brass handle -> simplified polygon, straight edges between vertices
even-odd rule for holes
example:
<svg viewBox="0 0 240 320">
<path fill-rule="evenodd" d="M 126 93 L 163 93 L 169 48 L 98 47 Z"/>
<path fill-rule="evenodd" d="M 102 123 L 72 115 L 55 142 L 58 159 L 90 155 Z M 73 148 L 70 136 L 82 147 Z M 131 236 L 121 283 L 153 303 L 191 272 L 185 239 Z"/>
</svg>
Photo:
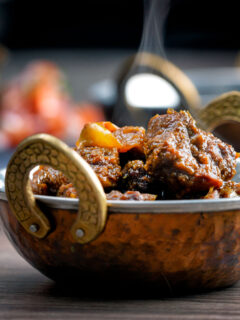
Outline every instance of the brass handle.
<svg viewBox="0 0 240 320">
<path fill-rule="evenodd" d="M 231 91 L 233 92 L 228 92 L 221 95 L 214 99 L 205 106 L 199 113 L 199 124 L 206 130 L 211 131 L 215 129 L 219 125 L 228 121 L 235 121 L 240 123 L 240 92 L 236 91 Z"/>
<path fill-rule="evenodd" d="M 130 69 L 144 66 L 149 68 L 156 73 L 161 75 L 167 80 L 181 93 L 185 100 L 189 109 L 194 116 L 198 113 L 199 108 L 201 104 L 201 100 L 198 92 L 195 86 L 191 80 L 187 76 L 187 75 L 171 62 L 158 55 L 147 52 L 142 52 L 130 57 L 125 63 L 118 77 L 118 81 L 119 83 L 123 82 L 125 78 L 129 76 Z"/>
<path fill-rule="evenodd" d="M 134 63 L 139 65 L 151 67 L 152 69 L 157 71 L 161 74 L 171 83 L 179 90 L 185 99 L 191 112 L 195 115 L 196 114 L 201 103 L 201 100 L 198 92 L 192 81 L 186 76 L 184 72 L 179 69 L 179 68 L 169 61 L 157 55 L 150 53 L 146 52 L 142 52 L 136 56 Z"/>
<path fill-rule="evenodd" d="M 29 178 L 29 174 L 32 169 L 38 165 L 47 165 L 59 170 L 67 176 L 71 181 L 76 189 L 79 199 L 79 211 L 76 221 L 71 229 L 71 233 L 75 241 L 83 244 L 94 240 L 101 232 L 105 225 L 107 213 L 106 197 L 100 182 L 94 172 L 85 160 L 73 150 L 60 140 L 47 134 L 37 134 L 26 139 L 20 144 L 8 164 L 5 181 L 6 194 L 9 202 L 10 207 L 17 219 L 27 232 L 38 238 L 42 238 L 46 236 L 50 229 L 50 224 L 47 218 L 37 205 L 31 189 Z"/>
</svg>

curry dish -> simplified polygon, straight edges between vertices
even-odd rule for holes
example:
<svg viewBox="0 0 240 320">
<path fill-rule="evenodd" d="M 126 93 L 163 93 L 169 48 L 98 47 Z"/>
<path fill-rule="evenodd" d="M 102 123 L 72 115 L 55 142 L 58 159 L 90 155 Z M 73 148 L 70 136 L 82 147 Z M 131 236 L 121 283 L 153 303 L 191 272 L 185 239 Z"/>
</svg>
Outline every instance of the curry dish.
<svg viewBox="0 0 240 320">
<path fill-rule="evenodd" d="M 169 109 L 166 115 L 156 115 L 150 119 L 147 130 L 142 127 L 127 126 L 120 128 L 110 122 L 89 123 L 83 128 L 74 150 L 82 156 L 90 165 L 99 179 L 105 191 L 108 200 L 156 200 L 173 199 L 226 198 L 240 196 L 240 184 L 231 181 L 236 172 L 236 159 L 239 155 L 234 151 L 233 147 L 213 135 L 198 128 L 194 120 L 188 112 L 184 111 L 176 112 Z M 77 194 L 73 185 L 61 172 L 45 166 L 40 166 L 38 170 L 34 173 L 31 181 L 33 192 L 37 194 L 76 198 Z"/>
</svg>

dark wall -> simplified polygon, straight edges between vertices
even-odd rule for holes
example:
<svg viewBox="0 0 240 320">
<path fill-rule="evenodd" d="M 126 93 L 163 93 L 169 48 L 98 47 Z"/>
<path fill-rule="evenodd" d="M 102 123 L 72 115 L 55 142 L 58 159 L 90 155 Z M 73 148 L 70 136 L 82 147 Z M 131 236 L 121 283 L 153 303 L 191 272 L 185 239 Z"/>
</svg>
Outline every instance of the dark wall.
<svg viewBox="0 0 240 320">
<path fill-rule="evenodd" d="M 184 46 L 195 47 L 240 48 L 239 26 L 240 6 L 240 0 L 229 0 L 225 1 L 219 0 L 173 0 L 167 24 L 167 42 L 169 46 Z"/>
<path fill-rule="evenodd" d="M 93 47 L 138 48 L 142 32 L 143 10 L 142 0 L 86 0 L 77 1 L 69 0 L 65 1 L 55 0 L 0 0 L 0 42 L 11 48 L 52 47 Z M 177 47 L 236 48 L 240 47 L 239 24 L 240 1 L 230 0 L 223 2 L 215 0 L 172 0 L 170 11 L 166 26 L 165 42 L 167 46 Z"/>
</svg>

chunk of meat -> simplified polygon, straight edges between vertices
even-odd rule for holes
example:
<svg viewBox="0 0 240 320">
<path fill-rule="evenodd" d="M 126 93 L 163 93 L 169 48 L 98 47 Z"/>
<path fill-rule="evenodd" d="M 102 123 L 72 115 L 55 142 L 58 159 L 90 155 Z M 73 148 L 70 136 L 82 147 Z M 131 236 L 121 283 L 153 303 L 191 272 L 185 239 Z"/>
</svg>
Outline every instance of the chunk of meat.
<svg viewBox="0 0 240 320">
<path fill-rule="evenodd" d="M 41 195 L 57 195 L 58 191 L 58 190 L 62 184 L 68 184 L 69 182 L 68 178 L 65 176 L 59 171 L 47 166 L 40 166 L 38 170 L 33 173 L 33 176 L 31 180 L 31 184 L 33 192 L 33 193 Z"/>
<path fill-rule="evenodd" d="M 57 196 L 61 197 L 76 198 L 78 197 L 77 194 L 76 190 L 73 185 L 74 184 L 71 183 L 67 184 L 62 184 L 59 189 L 57 195 Z"/>
<path fill-rule="evenodd" d="M 210 199 L 227 198 L 232 198 L 239 197 L 240 195 L 240 183 L 237 183 L 233 181 L 227 181 L 226 183 L 225 181 L 221 188 L 217 189 L 211 188 L 205 197 L 202 198 L 206 199 Z"/>
<path fill-rule="evenodd" d="M 143 148 L 144 139 L 145 135 L 145 130 L 143 127 L 125 126 L 114 131 L 113 134 L 115 136 L 122 146 L 119 148 L 119 152 L 123 153 L 133 149 L 139 153 L 144 153 Z"/>
<path fill-rule="evenodd" d="M 112 188 L 116 187 L 119 179 L 121 175 L 121 168 L 119 164 L 119 154 L 116 148 L 112 148 L 90 147 L 86 147 L 84 148 L 79 148 L 77 151 L 90 165 L 95 172 L 98 177 L 104 188 Z"/>
<path fill-rule="evenodd" d="M 155 115 L 149 122 L 148 128 L 146 135 L 144 147 L 146 158 L 146 169 L 149 174 L 169 187 L 181 197 L 186 194 L 204 191 L 208 191 L 210 187 L 220 188 L 224 182 L 230 179 L 235 175 L 236 159 L 236 154 L 233 148 L 211 134 L 203 131 L 196 126 L 195 122 L 189 113 L 184 111 L 178 112 L 170 110 L 166 115 Z"/>
<path fill-rule="evenodd" d="M 152 201 L 156 200 L 157 196 L 152 194 L 142 193 L 141 193 L 137 191 L 128 191 L 124 193 L 119 192 L 119 191 L 114 190 L 107 194 L 106 193 L 107 200 L 126 200 L 145 201 Z"/>
<path fill-rule="evenodd" d="M 144 167 L 144 162 L 140 160 L 136 160 L 132 161 L 129 161 L 124 167 L 122 171 L 121 185 L 122 185 L 123 190 L 130 190 L 143 192 L 147 192 L 147 190 L 150 190 L 150 185 L 151 187 L 152 180 L 151 176 L 147 173 Z"/>
</svg>

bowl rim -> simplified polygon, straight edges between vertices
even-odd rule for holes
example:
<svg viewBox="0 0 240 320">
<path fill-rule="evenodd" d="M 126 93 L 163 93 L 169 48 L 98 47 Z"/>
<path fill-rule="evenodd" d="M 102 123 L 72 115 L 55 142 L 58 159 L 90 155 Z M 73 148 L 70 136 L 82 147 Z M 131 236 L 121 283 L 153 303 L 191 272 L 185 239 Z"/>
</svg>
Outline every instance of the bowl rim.
<svg viewBox="0 0 240 320">
<path fill-rule="evenodd" d="M 185 213 L 208 212 L 214 212 L 227 211 L 240 210 L 240 198 L 227 198 L 223 199 L 207 199 L 185 200 L 168 200 L 146 201 L 136 201 L 128 200 L 130 201 L 119 200 L 107 201 L 108 212 L 111 213 Z M 50 196 L 35 195 L 35 199 L 40 203 L 50 208 L 68 210 L 78 210 L 79 203 L 79 199 L 78 199 Z M 5 192 L 0 191 L 0 202 L 8 202 L 7 197 Z"/>
<path fill-rule="evenodd" d="M 227 211 L 240 210 L 240 196 L 235 198 L 211 199 L 178 200 L 167 200 L 145 201 L 121 200 L 107 200 L 108 213 L 179 213 L 214 212 Z M 35 198 L 39 204 L 42 204 L 49 208 L 78 211 L 79 203 L 79 199 L 50 196 L 34 195 Z M 0 172 L 0 202 L 8 202 L 5 190 L 5 185 L 4 181 L 6 169 L 2 169 Z M 240 165 L 240 161 L 238 161 L 238 167 Z M 240 168 L 238 168 L 237 172 L 240 172 Z M 237 182 L 240 180 L 238 176 Z"/>
</svg>

